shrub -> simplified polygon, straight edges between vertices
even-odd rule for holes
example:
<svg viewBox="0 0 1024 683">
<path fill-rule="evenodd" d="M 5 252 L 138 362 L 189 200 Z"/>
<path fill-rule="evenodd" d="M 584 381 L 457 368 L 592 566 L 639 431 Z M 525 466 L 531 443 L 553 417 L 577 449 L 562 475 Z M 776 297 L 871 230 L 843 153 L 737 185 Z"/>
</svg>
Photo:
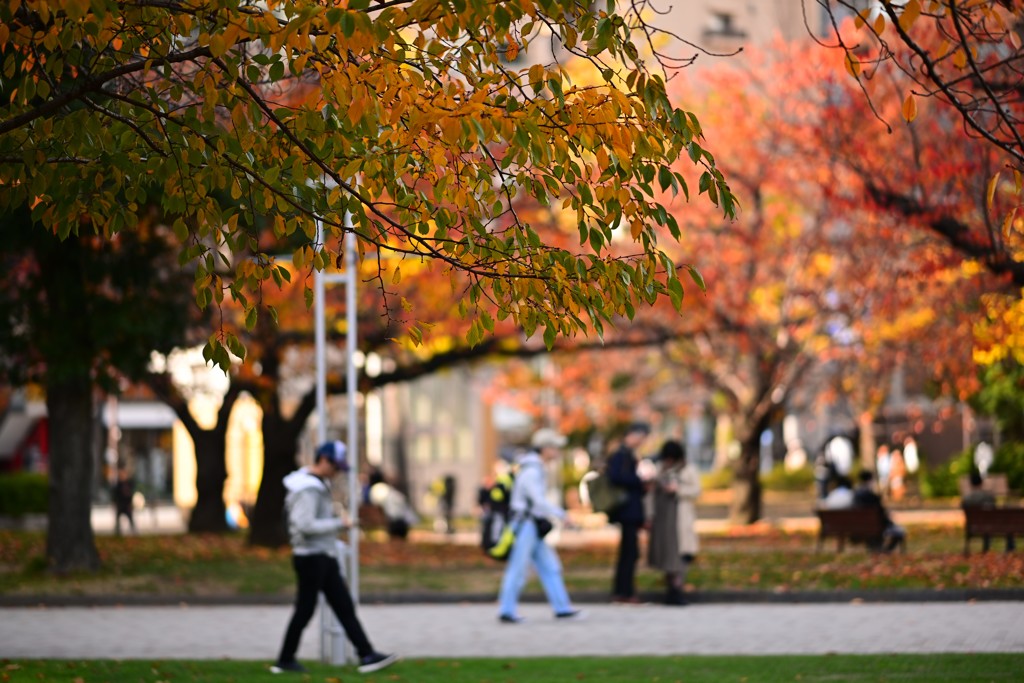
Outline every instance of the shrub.
<svg viewBox="0 0 1024 683">
<path fill-rule="evenodd" d="M 48 507 L 48 479 L 46 475 L 31 473 L 0 474 L 0 515 L 20 516 L 28 514 L 46 514 Z"/>
<path fill-rule="evenodd" d="M 1009 488 L 1013 491 L 1019 492 L 1024 491 L 1024 443 L 1016 442 L 1012 442 L 1001 445 L 997 451 L 992 465 L 988 472 L 1006 474 Z"/>
<path fill-rule="evenodd" d="M 701 475 L 701 485 L 703 490 L 722 490 L 727 489 L 732 485 L 734 474 L 731 467 L 725 467 L 708 472 Z"/>
<path fill-rule="evenodd" d="M 931 468 L 927 468 L 922 463 L 920 485 L 922 495 L 927 498 L 952 497 L 958 497 L 960 494 L 958 481 L 960 477 L 969 475 L 973 467 L 973 450 L 969 449 L 962 452 L 948 463 Z"/>
<path fill-rule="evenodd" d="M 782 463 L 775 465 L 769 473 L 761 475 L 761 482 L 763 487 L 768 490 L 783 491 L 805 491 L 811 488 L 814 483 L 813 467 L 808 466 L 789 472 Z"/>
</svg>

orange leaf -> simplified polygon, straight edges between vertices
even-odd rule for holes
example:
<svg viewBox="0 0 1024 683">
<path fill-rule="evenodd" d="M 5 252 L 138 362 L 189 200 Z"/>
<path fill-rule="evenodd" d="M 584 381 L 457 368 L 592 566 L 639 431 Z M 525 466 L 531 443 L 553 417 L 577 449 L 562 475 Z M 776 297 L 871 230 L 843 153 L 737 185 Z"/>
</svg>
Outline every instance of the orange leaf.
<svg viewBox="0 0 1024 683">
<path fill-rule="evenodd" d="M 902 106 L 902 117 L 909 123 L 914 121 L 918 114 L 918 108 L 913 94 L 908 94 Z"/>
<path fill-rule="evenodd" d="M 859 75 L 861 69 L 860 62 L 849 52 L 847 52 L 846 57 L 844 61 L 844 65 L 848 73 L 856 79 Z"/>
<path fill-rule="evenodd" d="M 997 172 L 990 180 L 988 184 L 987 193 L 987 202 L 988 206 L 992 206 L 994 199 L 994 195 L 999 182 L 1000 172 Z"/>
</svg>

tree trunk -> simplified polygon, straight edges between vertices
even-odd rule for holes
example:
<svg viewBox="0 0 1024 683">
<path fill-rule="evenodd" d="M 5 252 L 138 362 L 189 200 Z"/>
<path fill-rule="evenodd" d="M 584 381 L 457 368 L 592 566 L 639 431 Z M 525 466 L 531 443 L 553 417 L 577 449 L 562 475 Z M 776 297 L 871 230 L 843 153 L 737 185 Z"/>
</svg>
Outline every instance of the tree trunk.
<svg viewBox="0 0 1024 683">
<path fill-rule="evenodd" d="M 291 434 L 290 430 L 269 428 L 265 419 L 263 432 L 264 438 L 264 459 L 263 472 L 256 502 L 250 520 L 250 544 L 271 547 L 278 547 L 288 543 L 288 539 L 284 508 L 285 491 L 282 481 L 285 476 L 297 468 L 297 449 L 296 440 Z"/>
<path fill-rule="evenodd" d="M 734 464 L 734 479 L 732 489 L 733 496 L 730 508 L 730 522 L 734 524 L 751 524 L 758 521 L 762 515 L 762 489 L 759 476 L 760 472 L 760 432 L 756 431 L 741 442 L 741 453 L 739 458 Z"/>
<path fill-rule="evenodd" d="M 93 445 L 93 400 L 92 385 L 88 376 L 48 381 L 46 389 L 50 445 L 48 527 L 46 543 L 47 564 L 50 571 L 60 574 L 77 571 L 95 571 L 101 566 L 91 525 L 91 495 L 94 470 Z"/>
<path fill-rule="evenodd" d="M 197 494 L 196 503 L 189 518 L 188 529 L 189 533 L 223 533 L 229 530 L 226 518 L 226 506 L 224 500 L 224 486 L 227 479 L 225 429 L 201 430 L 190 432 L 193 440 L 197 466 L 196 475 L 196 486 Z"/>
<path fill-rule="evenodd" d="M 281 415 L 276 397 L 263 407 L 262 431 L 264 446 L 264 460 L 262 477 L 255 505 L 250 518 L 249 544 L 268 547 L 279 547 L 288 544 L 287 525 L 284 512 L 285 490 L 282 479 L 298 467 L 297 454 L 298 439 L 315 405 L 315 392 L 309 391 L 290 419 L 284 419 Z"/>
<path fill-rule="evenodd" d="M 241 387 L 233 382 L 226 393 L 218 410 L 217 421 L 212 429 L 203 429 L 191 413 L 187 402 L 173 386 L 167 374 L 151 374 L 146 379 L 147 385 L 166 403 L 172 408 L 185 427 L 193 442 L 196 464 L 196 504 L 189 517 L 188 528 L 189 533 L 223 533 L 229 530 L 226 517 L 226 506 L 224 500 L 224 485 L 227 479 L 226 456 L 226 441 L 228 421 L 233 407 L 241 392 Z"/>
</svg>

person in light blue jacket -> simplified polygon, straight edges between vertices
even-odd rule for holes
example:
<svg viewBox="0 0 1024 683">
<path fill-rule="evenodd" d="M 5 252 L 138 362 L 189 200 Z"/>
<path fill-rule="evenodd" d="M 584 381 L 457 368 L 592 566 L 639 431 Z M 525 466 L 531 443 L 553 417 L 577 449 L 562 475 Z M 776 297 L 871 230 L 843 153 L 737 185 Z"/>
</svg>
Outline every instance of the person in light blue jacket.
<svg viewBox="0 0 1024 683">
<path fill-rule="evenodd" d="M 544 463 L 556 458 L 567 441 L 564 436 L 551 429 L 537 430 L 531 440 L 532 450 L 517 458 L 515 479 L 512 486 L 509 509 L 511 522 L 515 530 L 515 539 L 503 577 L 499 597 L 499 619 L 500 623 L 515 624 L 525 620 L 517 611 L 518 602 L 531 563 L 536 569 L 539 579 L 557 619 L 568 620 L 582 618 L 582 611 L 573 608 L 564 584 L 561 563 L 555 550 L 544 541 L 544 535 L 552 528 L 551 520 L 565 520 L 566 511 L 548 500 Z"/>
<path fill-rule="evenodd" d="M 285 501 L 289 536 L 293 554 L 292 559 L 298 586 L 295 606 L 277 661 L 271 668 L 272 673 L 302 673 L 307 670 L 295 659 L 301 635 L 314 613 L 318 594 L 322 592 L 359 656 L 359 673 L 369 673 L 389 666 L 399 659 L 396 655 L 379 653 L 372 646 L 356 615 L 354 603 L 340 571 L 337 535 L 346 526 L 335 513 L 329 482 L 340 472 L 348 470 L 346 445 L 339 441 L 331 441 L 320 446 L 316 451 L 314 463 L 289 474 L 283 480 L 287 492 Z"/>
</svg>

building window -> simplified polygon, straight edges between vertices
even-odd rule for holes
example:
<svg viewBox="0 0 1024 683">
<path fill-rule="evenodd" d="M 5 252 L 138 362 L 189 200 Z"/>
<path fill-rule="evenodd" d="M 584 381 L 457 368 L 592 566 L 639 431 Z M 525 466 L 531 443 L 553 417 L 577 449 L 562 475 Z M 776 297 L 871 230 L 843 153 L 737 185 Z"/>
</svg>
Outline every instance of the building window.
<svg viewBox="0 0 1024 683">
<path fill-rule="evenodd" d="M 712 12 L 706 29 L 704 33 L 705 37 L 718 37 L 741 38 L 746 37 L 746 32 L 740 29 L 736 24 L 734 14 L 726 12 Z"/>
</svg>

